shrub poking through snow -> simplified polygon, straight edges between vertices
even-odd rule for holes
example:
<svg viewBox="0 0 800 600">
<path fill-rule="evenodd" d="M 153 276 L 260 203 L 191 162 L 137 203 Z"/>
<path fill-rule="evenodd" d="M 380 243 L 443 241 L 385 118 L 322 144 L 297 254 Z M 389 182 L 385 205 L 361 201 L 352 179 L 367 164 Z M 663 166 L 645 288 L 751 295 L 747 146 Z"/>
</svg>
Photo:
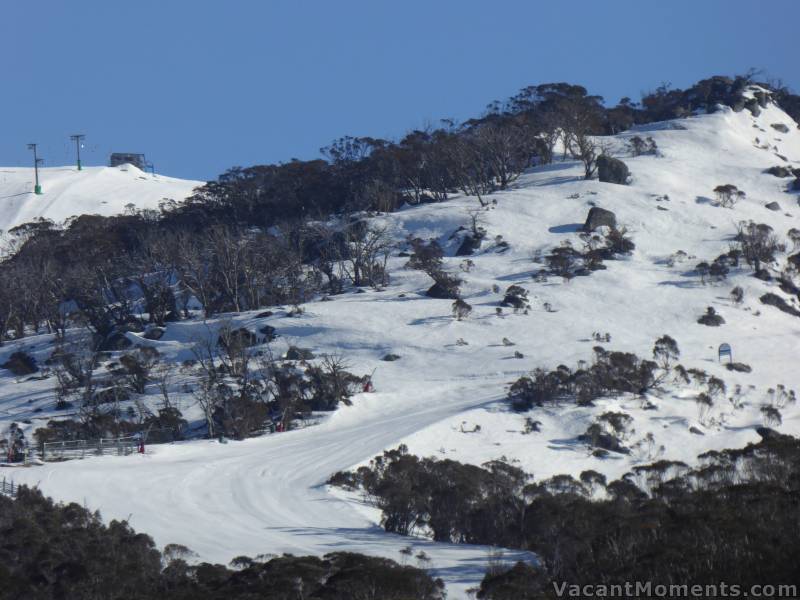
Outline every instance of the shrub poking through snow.
<svg viewBox="0 0 800 600">
<path fill-rule="evenodd" d="M 800 246 L 800 229 L 792 228 L 787 231 L 787 236 L 792 244 L 793 246 L 793 251 L 796 251 Z"/>
<path fill-rule="evenodd" d="M 725 323 L 724 319 L 721 315 L 717 314 L 715 309 L 710 306 L 706 308 L 706 313 L 701 316 L 697 321 L 700 324 L 714 327 L 719 326 Z"/>
<path fill-rule="evenodd" d="M 664 335 L 657 339 L 653 348 L 653 358 L 662 370 L 669 371 L 680 356 L 680 351 L 677 343 L 671 336 Z"/>
<path fill-rule="evenodd" d="M 452 312 L 454 317 L 459 321 L 467 318 L 472 311 L 472 306 L 465 301 L 461 299 L 456 299 L 452 305 Z"/>
<path fill-rule="evenodd" d="M 769 427 L 774 427 L 782 424 L 782 416 L 780 410 L 773 406 L 768 405 L 764 405 L 759 409 L 764 419 L 765 425 Z"/>
<path fill-rule="evenodd" d="M 650 136 L 643 138 L 639 136 L 634 136 L 629 139 L 627 144 L 629 151 L 633 157 L 649 154 L 657 154 L 657 145 L 654 139 Z"/>
<path fill-rule="evenodd" d="M 746 192 L 739 190 L 734 184 L 722 184 L 714 188 L 714 191 L 717 196 L 718 204 L 723 207 L 732 208 L 738 201 L 744 199 L 746 196 Z"/>
<path fill-rule="evenodd" d="M 541 431 L 541 422 L 530 417 L 526 417 L 525 420 L 523 434 L 528 434 Z"/>
<path fill-rule="evenodd" d="M 514 312 L 518 312 L 520 310 L 524 310 L 530 307 L 527 290 L 518 285 L 512 285 L 506 290 L 502 304 L 509 307 L 513 308 Z"/>
<path fill-rule="evenodd" d="M 406 266 L 410 268 L 423 271 L 434 280 L 434 285 L 426 291 L 428 296 L 441 299 L 458 299 L 461 280 L 457 277 L 445 272 L 443 268 L 443 250 L 435 240 L 431 240 L 427 243 L 418 238 L 410 238 L 409 242 L 413 251 Z"/>
<path fill-rule="evenodd" d="M 625 185 L 630 177 L 630 172 L 626 164 L 622 161 L 602 153 L 597 159 L 597 169 L 599 181 L 621 185 Z"/>
<path fill-rule="evenodd" d="M 555 405 L 565 402 L 575 402 L 579 405 L 591 405 L 593 401 L 607 395 L 628 393 L 641 395 L 664 381 L 668 373 L 662 369 L 653 361 L 640 359 L 632 353 L 608 351 L 598 345 L 594 350 L 594 363 L 588 366 L 582 360 L 576 370 L 560 364 L 555 370 L 535 369 L 530 375 L 521 377 L 510 386 L 507 399 L 513 410 L 522 412 L 537 407 Z M 663 362 L 664 356 L 658 353 Z M 670 356 L 676 356 L 673 352 Z"/>
</svg>

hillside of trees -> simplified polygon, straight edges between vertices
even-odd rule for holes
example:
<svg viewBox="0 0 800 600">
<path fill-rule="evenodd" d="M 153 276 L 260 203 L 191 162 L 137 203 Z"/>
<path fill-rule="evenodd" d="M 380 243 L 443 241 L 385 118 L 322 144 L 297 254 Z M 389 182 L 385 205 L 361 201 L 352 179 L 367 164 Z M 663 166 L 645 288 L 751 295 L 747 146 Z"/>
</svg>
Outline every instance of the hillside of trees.
<svg viewBox="0 0 800 600">
<path fill-rule="evenodd" d="M 299 303 L 317 293 L 338 294 L 346 285 L 373 286 L 387 283 L 383 266 L 389 249 L 383 232 L 370 229 L 362 220 L 365 211 L 391 211 L 406 203 L 438 202 L 459 191 L 483 202 L 486 194 L 509 187 L 527 167 L 552 161 L 557 147 L 584 164 L 587 179 L 594 176 L 603 149 L 594 137 L 617 133 L 637 124 L 689 115 L 698 110 L 714 111 L 719 104 L 756 112 L 767 102 L 767 93 L 748 100 L 741 95 L 753 78 L 712 77 L 684 90 L 662 86 L 636 103 L 626 98 L 610 108 L 581 86 L 562 83 L 529 86 L 505 101 L 491 103 L 483 116 L 458 123 L 444 120 L 440 128 L 412 131 L 397 142 L 367 137 L 343 137 L 322 150 L 325 159 L 233 168 L 200 188 L 184 203 L 165 202 L 159 211 L 142 210 L 114 217 L 78 216 L 61 225 L 44 220 L 12 228 L 0 273 L 0 339 L 24 336 L 26 331 L 63 333 L 69 323 L 85 323 L 104 345 L 116 332 L 142 328 L 141 315 L 155 325 L 184 317 L 188 298 L 195 297 L 207 316 L 220 312 L 250 310 L 281 303 Z M 780 86 L 770 95 L 798 120 L 798 97 Z M 338 225 L 325 221 L 339 214 Z"/>
<path fill-rule="evenodd" d="M 386 452 L 358 471 L 333 475 L 330 483 L 362 491 L 367 501 L 382 509 L 384 529 L 405 535 L 429 531 L 436 541 L 483 544 L 534 551 L 543 560 L 540 568 L 520 564 L 510 570 L 496 569 L 484 578 L 479 598 L 498 600 L 554 597 L 553 581 L 574 584 L 619 584 L 629 581 L 650 581 L 662 584 L 715 584 L 723 581 L 744 586 L 767 583 L 800 584 L 795 558 L 800 545 L 800 440 L 760 428 L 761 441 L 741 449 L 705 453 L 696 469 L 678 461 L 662 461 L 636 467 L 621 479 L 609 482 L 600 472 L 584 471 L 577 479 L 565 474 L 541 481 L 507 463 L 495 461 L 481 467 L 411 455 L 404 447 Z"/>
</svg>

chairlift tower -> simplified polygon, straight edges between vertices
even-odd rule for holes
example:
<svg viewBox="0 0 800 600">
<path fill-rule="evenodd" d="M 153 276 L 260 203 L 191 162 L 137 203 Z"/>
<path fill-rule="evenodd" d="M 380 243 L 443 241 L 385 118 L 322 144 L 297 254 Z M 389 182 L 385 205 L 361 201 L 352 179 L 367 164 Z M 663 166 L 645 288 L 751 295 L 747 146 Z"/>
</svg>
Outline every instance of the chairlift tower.
<svg viewBox="0 0 800 600">
<path fill-rule="evenodd" d="M 40 164 L 44 163 L 43 159 L 37 156 L 37 143 L 28 143 L 28 149 L 32 150 L 34 155 L 35 182 L 34 193 L 38 195 L 42 195 L 42 189 L 39 183 L 38 169 Z"/>
<path fill-rule="evenodd" d="M 78 171 L 82 170 L 80 155 L 81 141 L 85 138 L 85 134 L 75 134 L 70 136 L 71 140 L 76 142 L 77 158 L 77 169 Z"/>
</svg>

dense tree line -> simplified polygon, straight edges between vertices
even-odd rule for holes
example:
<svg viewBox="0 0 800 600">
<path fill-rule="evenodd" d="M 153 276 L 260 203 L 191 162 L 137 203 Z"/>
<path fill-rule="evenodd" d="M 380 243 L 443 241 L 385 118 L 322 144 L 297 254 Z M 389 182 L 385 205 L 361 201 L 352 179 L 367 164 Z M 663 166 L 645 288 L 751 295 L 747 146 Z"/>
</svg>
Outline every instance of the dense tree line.
<svg viewBox="0 0 800 600">
<path fill-rule="evenodd" d="M 148 347 L 138 347 L 123 353 L 117 358 L 92 348 L 85 339 L 58 346 L 49 362 L 56 379 L 57 409 L 75 409 L 76 418 L 52 420 L 33 434 L 38 447 L 47 442 L 107 438 L 145 433 L 149 442 L 165 442 L 183 439 L 187 423 L 170 395 L 177 373 L 194 376 L 192 384 L 183 384 L 183 391 L 191 392 L 205 419 L 205 433 L 210 437 L 223 436 L 237 440 L 277 429 L 286 431 L 315 411 L 333 411 L 340 403 L 349 404 L 351 395 L 362 389 L 369 378 L 354 375 L 345 359 L 338 355 L 326 355 L 313 362 L 314 356 L 308 350 L 291 346 L 284 357 L 274 355 L 268 345 L 256 346 L 269 341 L 274 329 L 268 325 L 261 328 L 264 338 L 245 329 L 223 324 L 215 335 L 197 341 L 192 348 L 193 359 L 186 360 L 180 368 L 168 361 L 162 362 L 157 351 Z M 156 406 L 147 406 L 139 400 L 141 394 L 155 392 L 160 399 Z"/>
<path fill-rule="evenodd" d="M 330 482 L 363 490 L 367 497 L 382 509 L 384 529 L 402 534 L 429 530 L 436 540 L 488 544 L 535 551 L 543 561 L 541 567 L 520 564 L 511 569 L 492 569 L 485 578 L 478 597 L 497 600 L 554 597 L 553 581 L 574 584 L 619 584 L 628 581 L 650 581 L 665 584 L 717 584 L 721 581 L 743 585 L 800 583 L 795 558 L 800 546 L 800 440 L 761 428 L 762 441 L 744 448 L 703 454 L 696 469 L 679 462 L 663 461 L 636 467 L 622 478 L 609 483 L 601 473 L 585 470 L 578 479 L 563 474 L 540 482 L 509 464 L 493 462 L 480 467 L 409 455 L 404 447 L 383 454 L 355 472 L 335 474 Z"/>
<path fill-rule="evenodd" d="M 106 526 L 98 515 L 76 504 L 55 504 L 37 490 L 21 487 L 15 500 L 0 495 L 0 598 L 7 600 L 96 600 L 137 600 L 158 599 L 185 600 L 257 599 L 295 600 L 373 598 L 384 600 L 435 600 L 443 597 L 441 581 L 435 581 L 423 571 L 409 566 L 401 566 L 390 560 L 342 552 L 331 553 L 323 557 L 268 556 L 255 558 L 237 557 L 227 566 L 197 562 L 189 549 L 172 543 L 160 553 L 149 536 L 135 532 L 126 521 L 112 521 Z"/>
</svg>

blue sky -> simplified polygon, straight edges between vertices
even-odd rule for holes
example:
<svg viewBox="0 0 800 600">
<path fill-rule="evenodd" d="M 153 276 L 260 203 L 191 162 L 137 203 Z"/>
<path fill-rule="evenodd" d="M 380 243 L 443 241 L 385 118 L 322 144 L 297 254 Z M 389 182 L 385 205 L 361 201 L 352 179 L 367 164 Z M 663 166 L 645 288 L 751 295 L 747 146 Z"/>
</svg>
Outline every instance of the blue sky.
<svg viewBox="0 0 800 600">
<path fill-rule="evenodd" d="M 317 157 L 318 149 L 343 134 L 396 138 L 408 130 L 445 117 L 465 118 L 479 114 L 488 102 L 509 96 L 525 85 L 556 81 L 579 83 L 615 104 L 623 95 L 634 98 L 666 81 L 680 88 L 708 75 L 740 73 L 755 66 L 800 92 L 800 4 L 797 0 L 609 1 L 415 0 L 389 1 L 175 0 L 4 0 L 0 8 L 0 166 L 29 165 L 26 142 L 37 141 L 48 166 L 73 161 L 72 133 L 86 133 L 84 163 L 104 165 L 111 151 L 144 151 L 160 173 L 207 180 L 234 166 Z"/>
</svg>

